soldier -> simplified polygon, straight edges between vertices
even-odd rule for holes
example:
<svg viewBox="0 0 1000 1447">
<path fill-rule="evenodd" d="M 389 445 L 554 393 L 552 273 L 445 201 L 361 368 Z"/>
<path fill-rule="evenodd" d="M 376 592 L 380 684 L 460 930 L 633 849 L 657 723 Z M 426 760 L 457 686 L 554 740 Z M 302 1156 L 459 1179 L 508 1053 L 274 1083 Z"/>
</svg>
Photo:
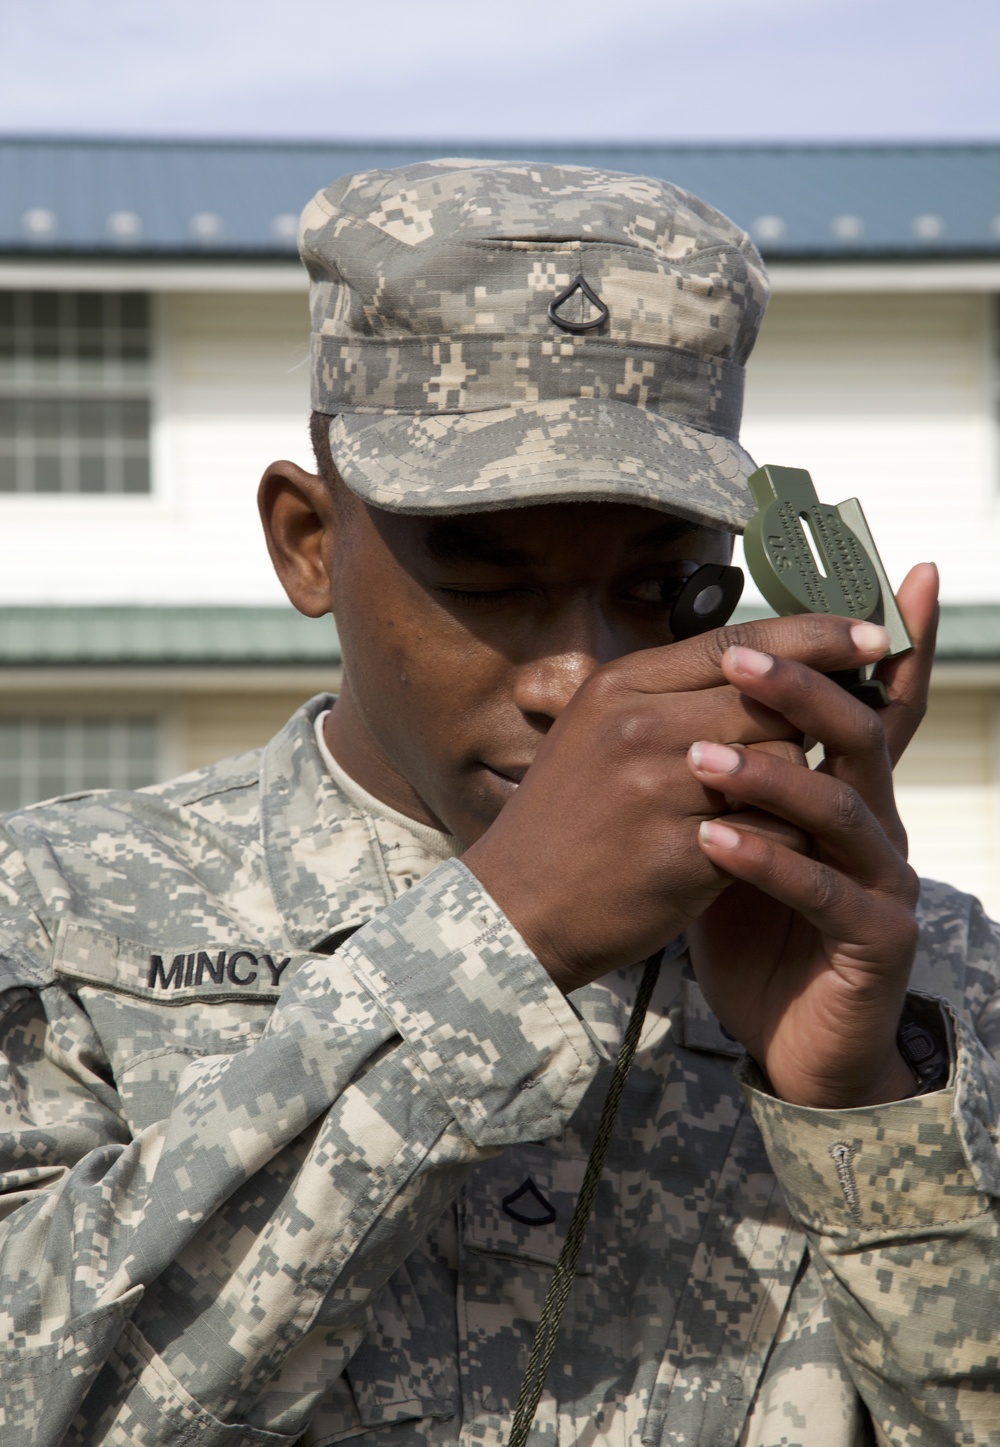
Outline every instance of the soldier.
<svg viewBox="0 0 1000 1447">
<path fill-rule="evenodd" d="M 302 252 L 312 280 L 315 472 L 276 462 L 261 482 L 260 507 L 276 571 L 301 612 L 336 615 L 345 660 L 341 695 L 308 702 L 265 749 L 138 793 L 101 792 L 25 809 L 4 820 L 0 878 L 2 1367 L 0 1441 L 20 1444 L 327 1444 L 359 1437 L 378 1447 L 505 1442 L 526 1359 L 646 957 L 663 955 L 535 1428 L 534 1440 L 751 1446 L 1000 1441 L 996 1296 L 999 937 L 976 903 L 939 884 L 917 893 L 892 795 L 891 770 L 923 712 L 933 643 L 936 573 L 918 566 L 899 591 L 916 650 L 881 667 L 891 705 L 878 715 L 822 675 L 883 658 L 885 630 L 832 617 L 786 618 L 677 638 L 670 616 L 697 569 L 724 565 L 749 512 L 749 458 L 737 443 L 744 369 L 767 299 L 762 263 L 747 236 L 706 204 L 662 182 L 586 169 L 445 160 L 346 178 L 319 195 L 303 215 Z M 805 734 L 825 745 L 823 769 L 803 767 Z"/>
</svg>

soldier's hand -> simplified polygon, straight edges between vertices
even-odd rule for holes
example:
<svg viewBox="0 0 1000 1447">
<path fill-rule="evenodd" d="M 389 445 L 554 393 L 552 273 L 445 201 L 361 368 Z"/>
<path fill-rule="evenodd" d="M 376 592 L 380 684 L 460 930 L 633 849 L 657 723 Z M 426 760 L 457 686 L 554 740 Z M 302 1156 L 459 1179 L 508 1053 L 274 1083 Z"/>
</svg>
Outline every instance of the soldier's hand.
<svg viewBox="0 0 1000 1447">
<path fill-rule="evenodd" d="M 510 917 L 558 985 L 568 992 L 618 966 L 637 962 L 684 930 L 732 882 L 733 874 L 698 839 L 699 824 L 726 812 L 725 783 L 698 777 L 688 766 L 687 751 L 694 740 L 764 746 L 799 761 L 803 723 L 755 696 L 723 661 L 734 644 L 777 655 L 809 671 L 860 667 L 885 653 L 885 630 L 832 617 L 802 616 L 723 629 L 662 648 L 644 650 L 619 659 L 592 674 L 557 718 L 517 791 L 462 859 Z M 728 816 L 759 835 L 774 831 L 788 849 L 802 846 L 801 828 L 787 813 L 780 820 L 761 812 Z"/>
<path fill-rule="evenodd" d="M 891 770 L 925 708 L 936 622 L 937 570 L 925 564 L 911 572 L 898 597 L 915 643 L 915 651 L 883 666 L 891 707 L 876 713 L 815 672 L 785 657 L 735 648 L 722 661 L 723 673 L 745 696 L 773 709 L 824 744 L 826 759 L 816 771 L 756 750 L 697 743 L 688 754 L 692 778 L 747 807 L 763 808 L 803 830 L 813 842 L 807 854 L 741 828 L 739 818 L 708 820 L 700 828 L 701 847 L 712 862 L 739 883 L 721 895 L 689 930 L 693 964 L 710 1005 L 725 1027 L 746 1045 L 782 1099 L 817 1107 L 848 1107 L 895 1099 L 913 1093 L 915 1079 L 895 1048 L 895 1035 L 916 944 L 917 879 L 906 863 L 906 840 L 893 799 Z"/>
</svg>

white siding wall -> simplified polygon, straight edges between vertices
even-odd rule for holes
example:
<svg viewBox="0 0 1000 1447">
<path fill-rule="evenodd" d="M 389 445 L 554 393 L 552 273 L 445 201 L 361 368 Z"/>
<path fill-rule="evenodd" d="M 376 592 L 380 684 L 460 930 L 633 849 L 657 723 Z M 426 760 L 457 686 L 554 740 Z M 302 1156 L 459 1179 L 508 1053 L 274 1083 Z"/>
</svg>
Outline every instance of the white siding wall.
<svg viewBox="0 0 1000 1447">
<path fill-rule="evenodd" d="M 262 540 L 255 504 L 256 485 L 266 463 L 282 455 L 308 465 L 308 317 L 304 295 L 178 293 L 157 298 L 153 458 L 154 494 L 150 497 L 5 497 L 0 500 L 0 603 L 266 603 L 282 601 Z"/>
<path fill-rule="evenodd" d="M 927 558 L 939 562 L 946 601 L 1000 601 L 1000 474 L 990 297 L 978 294 L 915 294 L 895 295 L 779 295 L 774 298 L 749 367 L 744 441 L 757 461 L 804 467 L 811 472 L 821 498 L 832 503 L 856 495 L 861 499 L 891 579 L 897 585 L 911 564 Z"/>
<path fill-rule="evenodd" d="M 940 690 L 932 694 L 931 709 L 896 771 L 896 792 L 900 813 L 909 834 L 911 863 L 921 875 L 948 881 L 981 898 L 993 917 L 1000 919 L 1000 694 L 990 691 Z"/>
<path fill-rule="evenodd" d="M 744 441 L 756 460 L 808 468 L 822 499 L 833 502 L 855 494 L 861 499 L 891 579 L 898 585 L 910 564 L 927 558 L 939 562 L 945 601 L 1000 601 L 1000 458 L 998 454 L 996 364 L 991 297 L 979 294 L 913 294 L 897 295 L 778 295 L 773 301 L 750 363 Z M 993 915 L 1000 918 L 1000 696 L 990 691 L 955 691 L 934 690 L 929 714 L 897 772 L 897 795 L 917 872 L 949 881 L 982 898 Z"/>
<path fill-rule="evenodd" d="M 1000 600 L 1000 460 L 997 437 L 995 360 L 991 355 L 990 301 L 984 294 L 916 294 L 895 295 L 777 295 L 749 369 L 745 440 L 756 459 L 808 467 L 824 499 L 861 496 L 891 575 L 897 581 L 911 562 L 931 555 L 941 563 L 946 600 Z M 167 293 L 158 297 L 153 497 L 0 498 L 0 602 L 270 602 L 280 598 L 259 534 L 252 496 L 265 462 L 282 454 L 308 464 L 307 312 L 304 294 Z"/>
</svg>

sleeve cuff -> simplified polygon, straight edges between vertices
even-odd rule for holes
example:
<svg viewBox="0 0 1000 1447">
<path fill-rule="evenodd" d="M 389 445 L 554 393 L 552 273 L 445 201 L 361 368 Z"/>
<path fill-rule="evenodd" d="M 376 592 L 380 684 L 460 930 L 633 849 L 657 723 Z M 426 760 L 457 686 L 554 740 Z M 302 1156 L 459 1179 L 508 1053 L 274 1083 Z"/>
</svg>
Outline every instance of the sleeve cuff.
<svg viewBox="0 0 1000 1447">
<path fill-rule="evenodd" d="M 1000 1112 L 1000 1070 L 977 1039 L 969 1022 L 944 1002 L 913 994 L 910 998 L 918 1007 L 939 1009 L 954 1063 L 946 1089 L 883 1105 L 837 1111 L 791 1105 L 767 1093 L 763 1076 L 747 1058 L 737 1068 L 741 1084 L 792 1213 L 806 1228 L 824 1233 L 917 1231 L 983 1214 L 990 1196 L 1000 1196 L 1000 1160 L 994 1135 Z"/>
<path fill-rule="evenodd" d="M 356 933 L 342 951 L 415 1056 L 469 1138 L 478 1146 L 495 1146 L 545 1138 L 560 1133 L 595 1074 L 604 1052 L 499 907 L 459 860 L 445 862 Z"/>
</svg>

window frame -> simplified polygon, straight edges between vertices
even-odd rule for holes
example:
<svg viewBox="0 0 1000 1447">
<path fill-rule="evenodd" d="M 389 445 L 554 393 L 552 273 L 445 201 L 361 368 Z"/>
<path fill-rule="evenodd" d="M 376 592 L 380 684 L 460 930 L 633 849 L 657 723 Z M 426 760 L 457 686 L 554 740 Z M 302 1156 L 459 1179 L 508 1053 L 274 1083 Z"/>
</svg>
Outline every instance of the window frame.
<svg viewBox="0 0 1000 1447">
<path fill-rule="evenodd" d="M 78 471 L 76 488 L 16 489 L 0 491 L 0 505 L 15 502 L 32 505 L 54 500 L 63 505 L 74 502 L 124 504 L 128 509 L 159 496 L 160 464 L 159 394 L 162 389 L 161 322 L 160 295 L 148 287 L 113 286 L 106 284 L 82 285 L 76 276 L 74 285 L 58 285 L 55 278 L 40 284 L 17 284 L 11 277 L 1 289 L 7 293 L 87 296 L 144 297 L 146 310 L 145 323 L 146 355 L 138 361 L 137 376 L 129 378 L 127 362 L 119 368 L 121 375 L 102 373 L 87 377 L 83 366 L 77 369 L 84 375 L 58 375 L 58 359 L 53 379 L 31 375 L 31 362 L 24 377 L 0 378 L 0 400 L 17 399 L 36 405 L 97 401 L 112 404 L 140 401 L 145 409 L 144 460 L 146 487 L 129 491 L 126 487 L 90 489 L 81 486 Z M 121 445 L 122 467 L 120 478 L 124 482 L 124 464 L 129 452 L 128 439 L 115 437 L 111 440 Z M 74 459 L 77 466 L 88 450 L 80 447 L 80 434 L 70 442 L 76 445 Z M 72 374 L 72 362 L 65 371 Z"/>
<path fill-rule="evenodd" d="M 82 711 L 70 707 L 34 706 L 26 700 L 21 708 L 9 707 L 0 711 L 0 734 L 12 726 L 28 733 L 29 748 L 16 754 L 0 754 L 0 813 L 13 812 L 53 798 L 84 794 L 105 788 L 135 790 L 163 780 L 168 751 L 167 720 L 152 700 L 124 708 L 113 703 L 102 707 L 97 699 Z M 99 725 L 108 729 L 105 749 L 93 756 L 103 767 L 87 771 L 86 730 Z M 129 760 L 122 731 L 132 725 L 150 726 L 148 752 L 136 751 Z M 51 769 L 48 783 L 42 783 L 46 776 L 44 729 L 62 728 L 62 752 L 49 755 L 60 767 Z M 28 778 L 36 781 L 26 797 L 19 792 L 15 801 L 6 786 L 23 781 L 26 761 Z M 148 761 L 149 769 L 141 768 Z"/>
</svg>

